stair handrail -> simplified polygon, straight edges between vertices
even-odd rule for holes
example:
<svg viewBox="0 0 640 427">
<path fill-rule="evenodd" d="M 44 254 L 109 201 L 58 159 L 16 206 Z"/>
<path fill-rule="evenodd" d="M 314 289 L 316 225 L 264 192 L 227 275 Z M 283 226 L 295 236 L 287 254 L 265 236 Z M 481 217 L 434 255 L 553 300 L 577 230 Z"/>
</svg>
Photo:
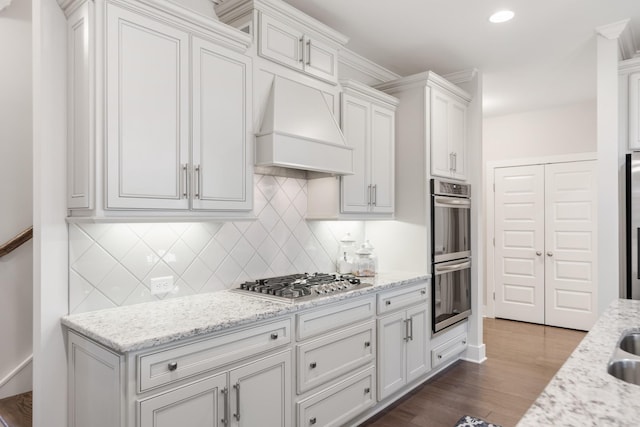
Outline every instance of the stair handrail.
<svg viewBox="0 0 640 427">
<path fill-rule="evenodd" d="M 10 253 L 31 239 L 33 235 L 33 227 L 29 227 L 14 237 L 6 243 L 0 247 L 0 258 Z"/>
</svg>

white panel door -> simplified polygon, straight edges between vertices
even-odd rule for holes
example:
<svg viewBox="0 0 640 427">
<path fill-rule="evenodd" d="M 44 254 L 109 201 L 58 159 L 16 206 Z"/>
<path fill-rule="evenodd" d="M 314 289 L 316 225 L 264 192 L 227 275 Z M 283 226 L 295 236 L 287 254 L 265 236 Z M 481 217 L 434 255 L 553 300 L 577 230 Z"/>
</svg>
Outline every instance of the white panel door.
<svg viewBox="0 0 640 427">
<path fill-rule="evenodd" d="M 578 162 L 546 165 L 546 205 L 545 226 L 546 230 L 545 277 L 546 294 L 545 315 L 546 324 L 555 326 L 586 330 L 590 329 L 597 317 L 597 181 L 595 161 Z"/>
<path fill-rule="evenodd" d="M 230 414 L 230 426 L 259 427 L 289 427 L 291 423 L 292 384 L 291 379 L 291 352 L 287 351 L 257 361 L 230 371 Z"/>
<path fill-rule="evenodd" d="M 158 395 L 138 402 L 138 411 L 140 419 L 139 427 L 214 427 L 227 425 L 222 422 L 225 412 L 224 407 L 225 401 L 224 392 L 226 392 L 226 374 L 221 374 Z"/>
<path fill-rule="evenodd" d="M 107 208 L 144 209 L 188 209 L 188 200 L 184 193 L 184 168 L 188 161 L 189 135 L 189 39 L 188 34 L 165 24 L 107 3 L 107 96 L 107 166 Z"/>
<path fill-rule="evenodd" d="M 352 96 L 345 94 L 342 99 L 341 122 L 347 145 L 353 148 L 354 174 L 343 176 L 342 181 L 342 212 L 356 213 L 363 212 L 368 212 L 371 194 L 370 187 L 370 136 L 370 116 L 371 104 Z"/>
<path fill-rule="evenodd" d="M 407 329 L 405 311 L 387 316 L 378 320 L 378 346 L 377 351 L 378 361 L 378 400 L 381 400 L 398 390 L 407 383 L 406 371 L 406 355 L 407 347 L 405 343 L 405 339 L 407 335 Z"/>
<path fill-rule="evenodd" d="M 451 99 L 449 107 L 449 116 L 450 120 L 449 127 L 449 148 L 451 153 L 452 171 L 453 177 L 463 180 L 466 179 L 466 133 L 467 107 L 464 103 Z"/>
<path fill-rule="evenodd" d="M 304 71 L 319 78 L 333 82 L 337 82 L 338 62 L 338 55 L 337 50 L 328 45 L 317 40 L 306 37 L 304 39 L 304 47 L 306 50 L 304 54 Z"/>
<path fill-rule="evenodd" d="M 430 140 L 431 162 L 431 175 L 446 177 L 451 177 L 451 159 L 449 148 L 449 108 L 450 98 L 448 95 L 436 88 L 431 88 L 430 103 Z"/>
<path fill-rule="evenodd" d="M 495 189 L 495 317 L 544 324 L 545 295 L 544 270 L 544 167 L 539 165 L 521 167 L 497 168 L 494 175 Z"/>
<path fill-rule="evenodd" d="M 252 206 L 252 190 L 251 167 L 248 143 L 251 139 L 249 127 L 251 120 L 247 113 L 251 111 L 251 64 L 249 58 L 231 51 L 209 42 L 193 37 L 193 140 L 192 144 L 193 174 L 192 209 L 232 210 L 250 210 Z"/>
<path fill-rule="evenodd" d="M 427 347 L 428 338 L 430 331 L 428 323 L 427 307 L 425 303 L 407 310 L 407 320 L 409 320 L 410 334 L 407 343 L 407 382 L 410 382 L 419 377 L 430 369 L 430 359 Z"/>
<path fill-rule="evenodd" d="M 303 69 L 303 33 L 283 23 L 273 19 L 267 15 L 260 13 L 260 28 L 258 44 L 258 53 L 262 56 L 290 67 L 301 70 Z"/>
<path fill-rule="evenodd" d="M 381 213 L 394 213 L 394 176 L 395 130 L 394 126 L 395 120 L 395 115 L 394 111 L 374 105 L 372 105 L 371 116 L 371 182 L 373 186 L 373 199 L 371 202 L 371 211 Z"/>
</svg>

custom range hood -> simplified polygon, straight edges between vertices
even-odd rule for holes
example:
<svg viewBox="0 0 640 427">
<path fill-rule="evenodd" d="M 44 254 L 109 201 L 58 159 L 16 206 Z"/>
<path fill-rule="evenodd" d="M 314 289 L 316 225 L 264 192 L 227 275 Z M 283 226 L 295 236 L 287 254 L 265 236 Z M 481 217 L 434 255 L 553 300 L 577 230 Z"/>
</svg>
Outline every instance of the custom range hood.
<svg viewBox="0 0 640 427">
<path fill-rule="evenodd" d="M 287 79 L 275 76 L 265 110 L 260 131 L 256 135 L 255 166 L 278 167 L 295 169 L 333 175 L 346 175 L 353 174 L 353 149 L 347 146 L 343 135 L 321 91 Z"/>
</svg>

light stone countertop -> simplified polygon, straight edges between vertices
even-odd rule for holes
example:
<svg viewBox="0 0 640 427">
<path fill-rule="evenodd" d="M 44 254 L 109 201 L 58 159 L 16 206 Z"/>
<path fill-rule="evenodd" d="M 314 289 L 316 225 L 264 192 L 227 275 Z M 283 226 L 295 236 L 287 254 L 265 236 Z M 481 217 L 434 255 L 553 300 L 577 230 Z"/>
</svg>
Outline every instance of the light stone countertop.
<svg viewBox="0 0 640 427">
<path fill-rule="evenodd" d="M 607 365 L 615 350 L 619 339 L 625 330 L 640 327 L 640 300 L 621 300 L 613 301 L 603 314 L 553 378 L 516 426 L 521 427 L 560 426 L 566 427 L 571 426 L 635 426 L 640 424 L 640 386 L 621 381 L 607 373 Z"/>
<path fill-rule="evenodd" d="M 416 283 L 431 278 L 429 274 L 393 273 L 382 273 L 373 278 L 361 278 L 362 283 L 373 283 L 372 287 L 336 294 L 298 303 L 278 302 L 256 296 L 229 291 L 222 291 L 138 304 L 65 316 L 61 320 L 63 325 L 119 353 L 123 353 L 140 350 L 218 331 L 295 312 L 306 309 L 395 287 Z"/>
</svg>

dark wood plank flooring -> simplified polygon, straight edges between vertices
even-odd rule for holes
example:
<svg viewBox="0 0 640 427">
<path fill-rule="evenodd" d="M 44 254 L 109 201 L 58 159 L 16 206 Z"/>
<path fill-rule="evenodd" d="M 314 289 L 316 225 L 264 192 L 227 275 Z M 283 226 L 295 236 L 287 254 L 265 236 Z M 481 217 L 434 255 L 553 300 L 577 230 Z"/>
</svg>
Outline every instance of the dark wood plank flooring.
<svg viewBox="0 0 640 427">
<path fill-rule="evenodd" d="M 486 345 L 487 359 L 483 364 L 459 361 L 406 396 L 398 402 L 362 425 L 374 427 L 452 427 L 462 415 L 472 415 L 506 427 L 514 427 L 584 336 L 584 332 L 498 319 L 484 319 L 484 341 Z"/>
<path fill-rule="evenodd" d="M 25 393 L 0 400 L 0 415 L 9 427 L 32 427 L 32 393 L 30 392 Z M 0 423 L 0 427 L 4 427 L 1 421 Z"/>
</svg>

